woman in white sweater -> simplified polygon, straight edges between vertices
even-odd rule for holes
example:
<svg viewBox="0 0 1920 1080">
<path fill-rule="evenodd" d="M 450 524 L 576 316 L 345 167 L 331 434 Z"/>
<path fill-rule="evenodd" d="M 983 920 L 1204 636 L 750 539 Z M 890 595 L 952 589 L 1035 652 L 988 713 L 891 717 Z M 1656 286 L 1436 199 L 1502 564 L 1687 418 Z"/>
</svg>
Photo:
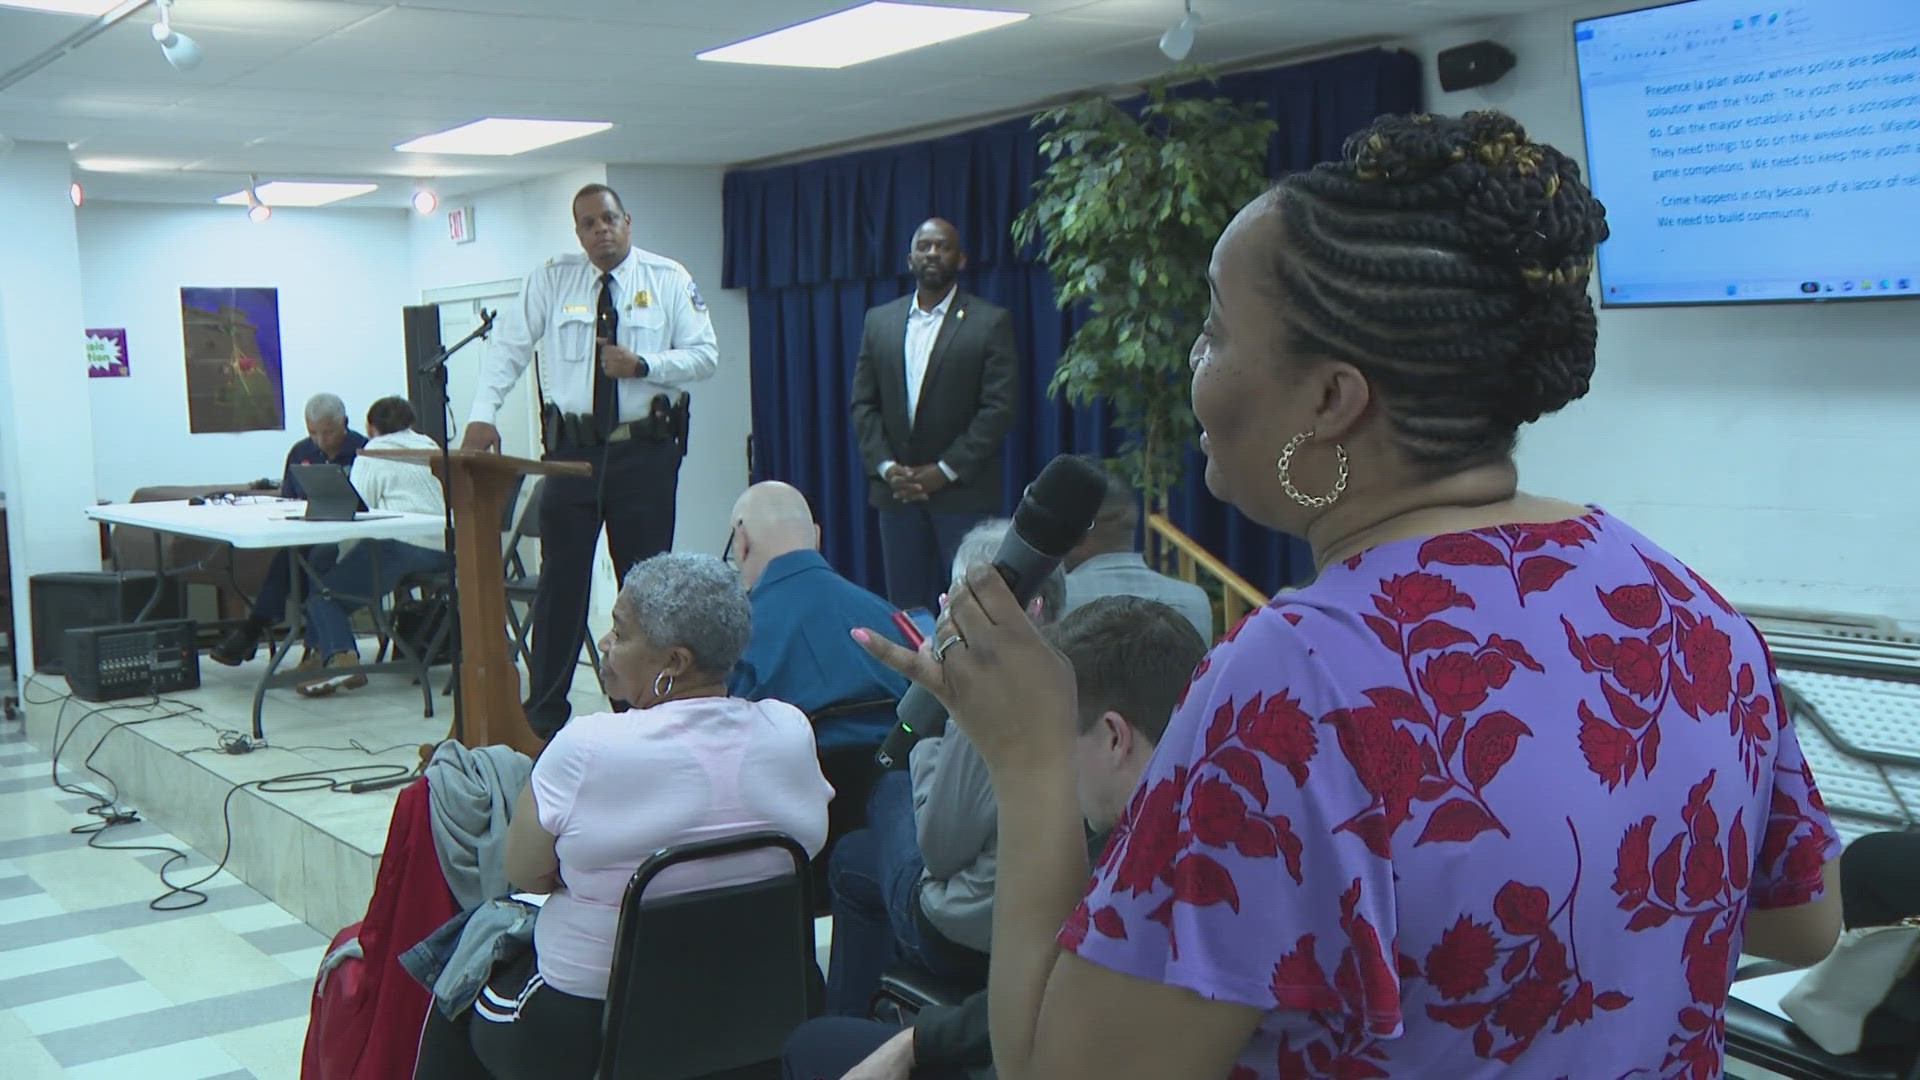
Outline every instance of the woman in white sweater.
<svg viewBox="0 0 1920 1080">
<path fill-rule="evenodd" d="M 314 656 L 324 657 L 327 668 L 352 667 L 360 662 L 350 619 L 352 611 L 389 591 L 403 577 L 414 572 L 446 570 L 452 565 L 441 537 L 421 541 L 363 540 L 344 547 L 337 562 L 318 581 L 306 603 L 306 645 Z M 369 510 L 401 511 L 440 516 L 446 512 L 441 482 L 426 465 L 356 455 L 350 479 Z M 370 437 L 363 450 L 400 449 L 439 449 L 433 439 L 411 429 L 416 414 L 406 399 L 392 395 L 375 402 L 367 414 L 367 432 Z M 365 674 L 357 672 L 327 674 L 297 688 L 306 697 L 321 697 L 366 685 Z"/>
</svg>

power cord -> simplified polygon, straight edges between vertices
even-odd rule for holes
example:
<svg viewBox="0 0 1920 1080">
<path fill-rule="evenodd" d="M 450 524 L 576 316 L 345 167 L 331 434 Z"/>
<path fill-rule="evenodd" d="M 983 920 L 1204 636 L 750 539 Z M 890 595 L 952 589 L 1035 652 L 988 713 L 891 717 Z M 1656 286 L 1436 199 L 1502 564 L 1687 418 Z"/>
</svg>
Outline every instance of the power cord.
<svg viewBox="0 0 1920 1080">
<path fill-rule="evenodd" d="M 85 713 L 62 735 L 67 709 L 78 699 L 72 694 L 55 691 L 55 696 L 39 700 L 27 699 L 31 705 L 60 705 L 54 729 L 50 781 L 59 790 L 95 801 L 84 811 L 99 820 L 71 828 L 70 834 L 87 836 L 87 846 L 97 850 L 164 854 L 170 857 L 156 871 L 165 891 L 147 904 L 154 911 L 180 911 L 203 905 L 209 897 L 199 888 L 223 872 L 231 857 L 233 842 L 231 807 L 234 797 L 249 787 L 265 794 L 320 790 L 352 794 L 396 785 L 420 771 L 419 767 L 382 762 L 317 768 L 232 785 L 223 798 L 222 813 L 224 836 L 222 856 L 209 872 L 192 882 L 177 885 L 167 874 L 171 868 L 192 858 L 185 850 L 158 844 L 103 844 L 99 838 L 113 827 L 141 822 L 138 812 L 121 804 L 118 783 L 91 762 L 109 736 L 120 729 L 167 719 L 190 718 L 216 732 L 217 746 L 190 749 L 182 754 L 207 753 L 245 754 L 258 750 L 363 752 L 370 756 L 417 745 L 410 742 L 374 750 L 353 739 L 348 746 L 275 747 L 240 732 L 219 728 L 199 716 L 199 706 L 156 696 L 147 700 L 97 706 Z M 67 744 L 88 720 L 114 711 L 157 708 L 170 705 L 171 711 L 127 721 L 114 721 L 82 759 L 82 768 L 103 780 L 111 790 L 111 795 L 61 781 L 57 770 Z M 36 685 L 37 674 L 25 680 L 28 687 Z M 169 903 L 174 897 L 186 897 L 188 902 Z"/>
</svg>

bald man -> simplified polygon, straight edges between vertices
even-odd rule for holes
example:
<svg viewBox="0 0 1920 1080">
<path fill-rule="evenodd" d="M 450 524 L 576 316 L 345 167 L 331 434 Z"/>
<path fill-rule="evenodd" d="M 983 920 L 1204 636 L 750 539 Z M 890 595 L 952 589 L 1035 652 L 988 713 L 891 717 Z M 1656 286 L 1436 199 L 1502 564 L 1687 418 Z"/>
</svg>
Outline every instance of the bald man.
<svg viewBox="0 0 1920 1080">
<path fill-rule="evenodd" d="M 754 699 L 773 698 L 788 702 L 811 716 L 830 706 L 897 699 L 905 692 L 906 680 L 877 661 L 851 639 L 849 631 L 860 626 L 883 631 L 905 643 L 892 621 L 896 608 L 838 574 L 818 552 L 820 533 L 804 495 L 785 483 L 765 482 L 750 487 L 734 504 L 730 547 L 753 606 L 750 644 L 728 683 L 732 695 Z M 822 752 L 849 747 L 875 749 L 894 723 L 891 707 L 819 725 L 815 733 Z"/>
<path fill-rule="evenodd" d="M 957 287 L 967 261 L 956 227 L 937 217 L 920 224 L 910 242 L 909 267 L 916 283 L 914 293 L 868 311 L 853 379 L 850 405 L 859 447 L 868 476 L 869 501 L 878 513 L 888 598 L 901 608 L 935 608 L 961 537 L 984 518 L 1003 514 L 1003 442 L 1017 415 L 1021 366 L 1010 313 Z"/>
<path fill-rule="evenodd" d="M 735 504 L 729 545 L 751 599 L 752 626 L 748 648 L 727 683 L 730 694 L 754 700 L 772 698 L 792 704 L 813 718 L 822 772 L 833 788 L 827 845 L 815 859 L 816 895 L 824 902 L 829 893 L 825 876 L 832 850 L 841 837 L 866 824 L 869 796 L 881 774 L 873 755 L 895 722 L 894 704 L 906 690 L 906 680 L 868 655 L 850 636 L 850 630 L 865 626 L 906 644 L 892 620 L 896 610 L 883 599 L 840 576 L 818 552 L 820 532 L 804 496 L 789 484 L 765 482 L 750 487 Z M 824 717 L 820 714 L 837 706 L 862 706 Z"/>
</svg>

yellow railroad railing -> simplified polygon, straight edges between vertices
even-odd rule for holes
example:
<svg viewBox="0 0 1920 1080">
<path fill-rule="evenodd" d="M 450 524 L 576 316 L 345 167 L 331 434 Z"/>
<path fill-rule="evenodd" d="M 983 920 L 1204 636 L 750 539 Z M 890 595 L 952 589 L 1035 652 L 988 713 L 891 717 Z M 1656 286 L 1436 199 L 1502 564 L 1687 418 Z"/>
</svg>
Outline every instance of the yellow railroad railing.
<svg viewBox="0 0 1920 1080">
<path fill-rule="evenodd" d="M 1147 561 L 1160 572 L 1200 586 L 1207 591 L 1213 602 L 1216 620 L 1214 635 L 1216 639 L 1250 612 L 1265 605 L 1269 599 L 1255 587 L 1202 547 L 1162 514 L 1150 514 L 1147 519 Z"/>
</svg>

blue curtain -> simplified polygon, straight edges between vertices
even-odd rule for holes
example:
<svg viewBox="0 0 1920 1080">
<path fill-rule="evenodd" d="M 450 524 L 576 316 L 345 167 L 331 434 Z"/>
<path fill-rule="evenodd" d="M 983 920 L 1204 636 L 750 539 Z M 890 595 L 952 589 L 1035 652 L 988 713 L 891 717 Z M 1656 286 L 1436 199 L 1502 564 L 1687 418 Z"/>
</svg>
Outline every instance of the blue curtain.
<svg viewBox="0 0 1920 1080">
<path fill-rule="evenodd" d="M 1020 118 L 950 136 L 779 168 L 735 171 L 724 178 L 725 287 L 749 289 L 753 400 L 753 479 L 784 479 L 807 493 L 823 528 L 823 552 L 834 566 L 876 591 L 882 580 L 877 528 L 865 502 L 864 476 L 847 406 L 865 311 L 909 290 L 904 259 L 912 231 L 929 215 L 948 217 L 960 228 L 971 261 L 961 285 L 1012 312 L 1027 378 L 1020 420 L 1009 437 L 1005 459 L 1009 500 L 1058 452 L 1113 453 L 1121 442 L 1102 406 L 1074 410 L 1046 395 L 1052 371 L 1076 324 L 1075 313 L 1058 310 L 1048 272 L 1012 241 L 1011 228 L 1043 167 L 1030 119 Z M 1267 164 L 1275 178 L 1337 156 L 1343 139 L 1381 114 L 1415 111 L 1421 106 L 1421 72 L 1412 54 L 1373 50 L 1306 64 L 1230 76 L 1209 92 L 1258 105 L 1279 124 Z M 1168 504 L 1179 526 L 1259 587 L 1270 592 L 1311 574 L 1306 546 L 1250 523 L 1207 493 L 1196 459 Z"/>
</svg>

